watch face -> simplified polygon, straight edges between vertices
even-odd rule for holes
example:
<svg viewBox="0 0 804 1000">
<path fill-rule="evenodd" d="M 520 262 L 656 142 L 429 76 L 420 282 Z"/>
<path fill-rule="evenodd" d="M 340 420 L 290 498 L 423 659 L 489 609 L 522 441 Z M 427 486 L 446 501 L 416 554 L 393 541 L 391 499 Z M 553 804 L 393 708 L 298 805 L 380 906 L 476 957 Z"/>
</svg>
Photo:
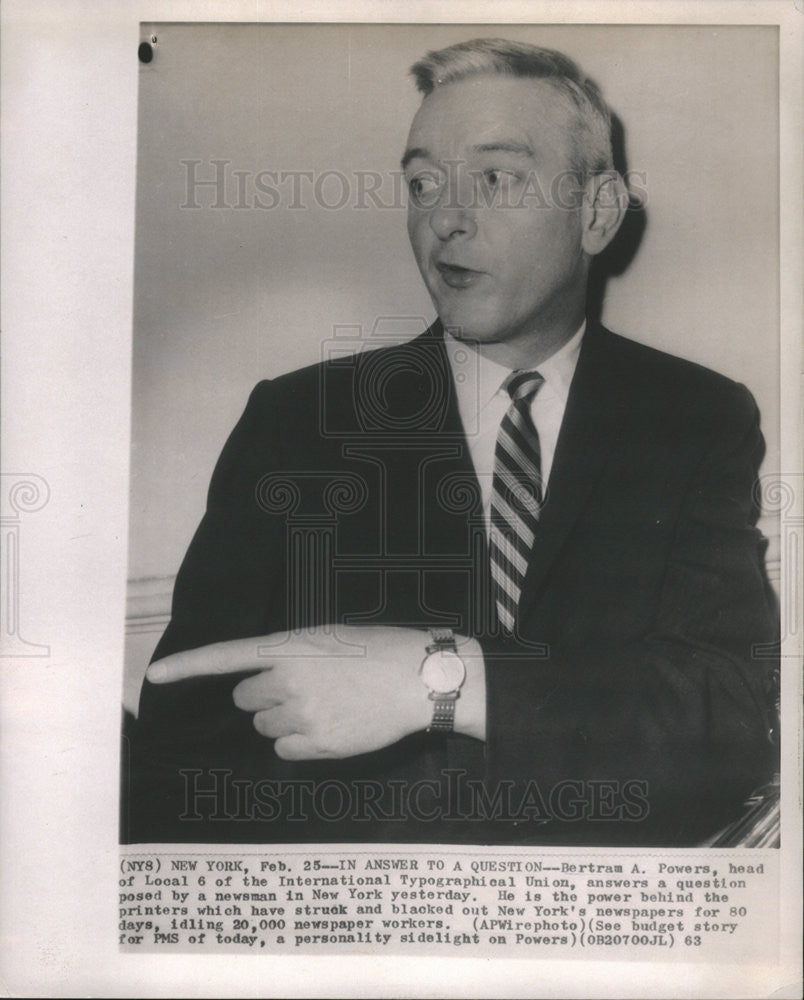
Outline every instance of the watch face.
<svg viewBox="0 0 804 1000">
<path fill-rule="evenodd" d="M 458 655 L 449 650 L 442 650 L 429 654 L 425 659 L 421 668 L 421 677 L 424 684 L 434 692 L 440 694 L 446 694 L 458 690 L 464 682 L 466 673 L 464 663 Z"/>
</svg>

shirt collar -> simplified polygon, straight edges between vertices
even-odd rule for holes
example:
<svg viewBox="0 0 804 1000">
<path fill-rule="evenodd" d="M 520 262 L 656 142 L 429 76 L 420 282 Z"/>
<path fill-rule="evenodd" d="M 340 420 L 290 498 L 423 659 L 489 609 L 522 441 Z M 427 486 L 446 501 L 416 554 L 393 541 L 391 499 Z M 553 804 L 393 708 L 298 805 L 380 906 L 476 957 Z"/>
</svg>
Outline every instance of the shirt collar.
<svg viewBox="0 0 804 1000">
<path fill-rule="evenodd" d="M 458 340 L 445 331 L 444 338 L 460 408 L 471 408 L 478 412 L 482 411 L 502 388 L 502 384 L 510 373 L 510 369 L 491 360 L 479 353 L 473 345 Z M 545 386 L 565 404 L 577 363 L 586 326 L 585 319 L 574 335 L 557 351 L 536 368 L 545 380 Z"/>
</svg>

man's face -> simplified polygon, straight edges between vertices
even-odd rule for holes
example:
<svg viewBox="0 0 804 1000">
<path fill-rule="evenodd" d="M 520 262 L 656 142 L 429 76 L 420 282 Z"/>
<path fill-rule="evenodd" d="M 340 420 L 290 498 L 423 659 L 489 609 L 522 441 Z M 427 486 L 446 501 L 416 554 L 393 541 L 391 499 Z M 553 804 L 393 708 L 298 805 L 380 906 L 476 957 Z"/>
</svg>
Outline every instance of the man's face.
<svg viewBox="0 0 804 1000">
<path fill-rule="evenodd" d="M 541 80 L 482 75 L 441 86 L 424 100 L 412 124 L 404 161 L 409 190 L 408 231 L 418 266 L 443 324 L 458 337 L 519 347 L 535 340 L 554 342 L 569 337 L 583 318 L 588 260 L 581 247 L 582 222 L 580 204 L 569 192 L 578 184 L 570 177 L 571 149 L 566 107 L 552 86 Z"/>
</svg>

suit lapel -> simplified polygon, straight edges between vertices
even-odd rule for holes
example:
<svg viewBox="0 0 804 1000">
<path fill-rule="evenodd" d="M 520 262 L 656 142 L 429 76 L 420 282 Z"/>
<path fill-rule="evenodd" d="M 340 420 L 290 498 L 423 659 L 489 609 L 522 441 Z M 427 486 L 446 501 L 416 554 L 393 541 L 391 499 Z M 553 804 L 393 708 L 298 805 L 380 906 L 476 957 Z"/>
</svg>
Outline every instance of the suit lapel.
<svg viewBox="0 0 804 1000">
<path fill-rule="evenodd" d="M 486 590 L 488 557 L 481 492 L 459 410 L 452 372 L 439 323 L 429 333 L 430 350 L 435 348 L 439 371 L 443 372 L 443 407 L 439 406 L 441 418 L 437 434 L 433 438 L 433 455 L 425 467 L 420 466 L 417 478 L 421 488 L 419 507 L 423 518 L 421 551 L 425 554 L 430 584 L 426 597 L 428 605 L 443 623 L 450 623 L 459 633 L 471 634 L 481 627 L 488 613 L 489 594 Z"/>
<path fill-rule="evenodd" d="M 440 374 L 438 411 L 440 415 L 438 430 L 431 440 L 434 445 L 431 458 L 425 466 L 420 466 L 418 480 L 421 488 L 420 508 L 424 516 L 425 543 L 423 551 L 461 557 L 469 557 L 471 524 L 483 525 L 482 496 L 460 415 L 451 367 L 447 356 L 440 324 L 436 324 L 422 339 L 430 351 Z"/>
<path fill-rule="evenodd" d="M 519 603 L 524 610 L 534 605 L 535 600 L 619 438 L 634 399 L 612 335 L 601 327 L 590 324 L 586 333 L 569 395 L 551 472 L 547 495 Z M 430 359 L 431 371 L 438 371 L 438 427 L 432 439 L 439 443 L 432 460 L 424 470 L 414 448 L 408 457 L 411 480 L 420 482 L 422 491 L 418 506 L 424 515 L 422 552 L 464 557 L 471 549 L 470 522 L 483 523 L 480 490 L 461 420 L 440 327 L 438 323 L 410 345 L 421 345 Z M 405 391 L 411 411 L 418 411 L 427 395 L 433 392 L 432 383 L 426 387 L 421 380 L 410 380 Z"/>
<path fill-rule="evenodd" d="M 538 529 L 520 599 L 520 607 L 526 609 L 534 605 L 536 596 L 589 497 L 590 493 L 621 433 L 632 400 L 616 356 L 612 335 L 601 327 L 590 326 L 586 333 L 568 398 Z"/>
</svg>

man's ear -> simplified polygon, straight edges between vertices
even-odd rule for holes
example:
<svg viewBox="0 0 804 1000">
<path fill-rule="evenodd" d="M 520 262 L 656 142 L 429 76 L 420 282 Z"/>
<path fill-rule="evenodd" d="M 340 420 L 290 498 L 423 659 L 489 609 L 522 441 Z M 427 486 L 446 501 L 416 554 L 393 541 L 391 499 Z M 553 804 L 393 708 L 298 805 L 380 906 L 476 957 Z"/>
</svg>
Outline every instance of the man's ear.
<svg viewBox="0 0 804 1000">
<path fill-rule="evenodd" d="M 582 208 L 582 247 L 586 253 L 593 256 L 598 254 L 605 249 L 614 237 L 622 224 L 628 204 L 628 194 L 624 181 L 618 172 L 612 170 L 596 174 L 588 179 L 584 188 Z"/>
</svg>

